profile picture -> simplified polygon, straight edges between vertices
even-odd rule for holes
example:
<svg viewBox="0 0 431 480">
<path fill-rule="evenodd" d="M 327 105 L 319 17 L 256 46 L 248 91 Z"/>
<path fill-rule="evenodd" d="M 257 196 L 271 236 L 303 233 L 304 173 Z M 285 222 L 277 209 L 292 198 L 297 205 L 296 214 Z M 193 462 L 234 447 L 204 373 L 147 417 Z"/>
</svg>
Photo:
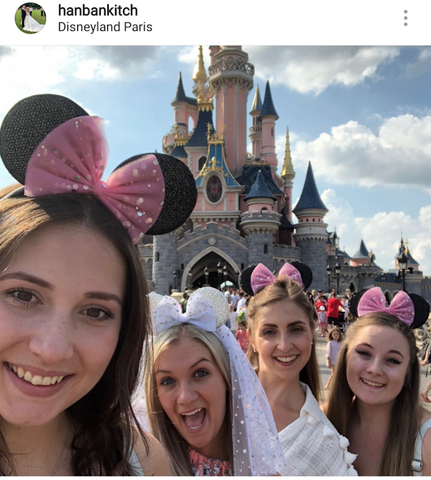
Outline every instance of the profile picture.
<svg viewBox="0 0 431 480">
<path fill-rule="evenodd" d="M 15 17 L 15 22 L 18 29 L 27 34 L 32 34 L 37 33 L 43 29 L 45 25 L 46 21 L 46 15 L 45 11 L 41 5 L 32 2 L 28 2 L 19 6 L 16 12 Z"/>
</svg>

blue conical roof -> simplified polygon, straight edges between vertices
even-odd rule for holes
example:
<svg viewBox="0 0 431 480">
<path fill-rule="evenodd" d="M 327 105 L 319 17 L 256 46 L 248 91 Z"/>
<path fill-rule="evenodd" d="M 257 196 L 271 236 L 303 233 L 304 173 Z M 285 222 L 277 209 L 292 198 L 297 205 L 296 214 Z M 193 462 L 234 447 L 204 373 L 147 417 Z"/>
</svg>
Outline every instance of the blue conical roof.
<svg viewBox="0 0 431 480">
<path fill-rule="evenodd" d="M 328 210 L 321 199 L 316 184 L 312 167 L 309 161 L 305 182 L 299 201 L 293 210 L 294 213 L 300 210 L 307 209 L 318 209 L 325 210 L 327 213 Z"/>
<path fill-rule="evenodd" d="M 264 100 L 260 115 L 261 117 L 269 115 L 274 116 L 275 116 L 277 120 L 279 117 L 275 109 L 273 102 L 270 88 L 269 81 L 267 81 L 266 86 Z"/>
<path fill-rule="evenodd" d="M 214 130 L 213 121 L 213 112 L 210 110 L 201 110 L 199 113 L 198 119 L 195 130 L 186 145 L 186 147 L 193 146 L 208 146 L 207 136 L 208 128 L 208 123 L 212 125 L 212 130 Z"/>
<path fill-rule="evenodd" d="M 252 198 L 269 198 L 275 201 L 276 199 L 272 194 L 266 184 L 263 176 L 260 169 L 257 175 L 256 180 L 251 189 L 249 193 L 245 198 L 246 201 Z"/>
<path fill-rule="evenodd" d="M 367 258 L 369 257 L 369 253 L 367 249 L 363 240 L 361 238 L 361 241 L 357 251 L 356 252 L 353 256 L 353 259 L 358 258 Z"/>
<path fill-rule="evenodd" d="M 183 85 L 181 71 L 179 74 L 178 84 L 177 87 L 172 103 L 179 102 L 187 102 L 187 99 Z"/>
<path fill-rule="evenodd" d="M 187 158 L 188 156 L 183 146 L 181 145 L 176 145 L 174 149 L 170 154 L 172 156 L 178 158 Z"/>
</svg>

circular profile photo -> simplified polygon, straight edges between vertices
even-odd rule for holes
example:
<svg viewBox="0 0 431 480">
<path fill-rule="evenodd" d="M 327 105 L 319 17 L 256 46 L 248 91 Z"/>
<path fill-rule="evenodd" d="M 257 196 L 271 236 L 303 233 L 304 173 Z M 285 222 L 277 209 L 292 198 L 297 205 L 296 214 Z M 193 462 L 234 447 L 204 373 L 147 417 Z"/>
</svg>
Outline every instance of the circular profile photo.
<svg viewBox="0 0 431 480">
<path fill-rule="evenodd" d="M 24 4 L 20 5 L 15 15 L 15 22 L 18 29 L 27 34 L 32 34 L 40 32 L 44 28 L 46 21 L 46 14 L 44 9 L 38 3 L 29 2 Z"/>
</svg>

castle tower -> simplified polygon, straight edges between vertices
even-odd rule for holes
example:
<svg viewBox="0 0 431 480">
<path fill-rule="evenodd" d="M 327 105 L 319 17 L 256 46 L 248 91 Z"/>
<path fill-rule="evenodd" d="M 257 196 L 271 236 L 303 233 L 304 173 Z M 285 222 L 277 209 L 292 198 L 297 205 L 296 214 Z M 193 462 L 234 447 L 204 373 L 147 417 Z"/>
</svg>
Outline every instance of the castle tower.
<svg viewBox="0 0 431 480">
<path fill-rule="evenodd" d="M 249 264 L 254 264 L 263 263 L 271 270 L 273 270 L 273 238 L 277 231 L 280 224 L 281 214 L 273 211 L 273 206 L 276 199 L 272 194 L 266 184 L 261 171 L 256 175 L 256 180 L 249 193 L 245 198 L 249 210 L 241 214 L 241 221 L 240 225 L 246 234 L 248 242 L 248 260 Z"/>
<path fill-rule="evenodd" d="M 175 288 L 175 282 L 173 272 L 176 272 L 178 267 L 178 255 L 177 251 L 178 245 L 178 241 L 177 232 L 175 231 L 167 234 L 154 236 L 153 245 L 153 271 L 154 287 L 156 292 L 162 295 L 170 295 L 171 288 Z M 180 280 L 178 275 L 176 279 L 177 285 L 177 289 Z"/>
<path fill-rule="evenodd" d="M 359 266 L 370 265 L 371 263 L 370 253 L 365 245 L 364 241 L 361 239 L 358 249 L 352 257 L 350 263 L 351 266 Z"/>
<path fill-rule="evenodd" d="M 327 265 L 326 248 L 326 243 L 328 238 L 327 231 L 327 224 L 322 221 L 328 210 L 321 199 L 317 188 L 311 164 L 309 161 L 308 168 L 304 185 L 300 198 L 293 211 L 299 222 L 295 225 L 296 229 L 296 233 L 294 237 L 296 245 L 301 248 L 301 261 L 307 264 L 311 269 L 313 273 L 313 281 L 309 289 L 320 289 L 325 290 L 327 287 L 327 276 L 326 269 Z"/>
<path fill-rule="evenodd" d="M 262 104 L 259 90 L 259 86 L 257 86 L 252 106 L 251 111 L 249 112 L 252 117 L 253 125 L 249 128 L 250 132 L 249 137 L 252 143 L 252 151 L 253 157 L 257 159 L 261 157 L 262 139 L 262 128 L 261 124 L 260 115 L 262 108 Z"/>
<path fill-rule="evenodd" d="M 221 134 L 225 125 L 226 129 L 225 137 L 226 159 L 229 170 L 234 173 L 236 168 L 245 163 L 247 134 L 246 130 L 247 118 L 247 97 L 253 86 L 254 66 L 248 62 L 248 54 L 239 46 L 222 46 L 220 50 L 216 47 L 210 47 L 212 63 L 209 69 L 209 81 L 215 93 L 216 121 L 216 132 Z"/>
<path fill-rule="evenodd" d="M 269 82 L 267 81 L 262 109 L 260 115 L 262 126 L 262 143 L 261 158 L 267 162 L 271 167 L 271 171 L 276 171 L 278 162 L 276 154 L 275 135 L 275 122 L 279 117 L 275 109 L 272 98 Z"/>
<path fill-rule="evenodd" d="M 283 168 L 281 174 L 283 181 L 283 185 L 285 205 L 285 214 L 289 221 L 292 222 L 292 198 L 293 180 L 295 176 L 295 172 L 293 166 L 290 149 L 289 130 L 287 126 L 285 154 Z"/>
</svg>

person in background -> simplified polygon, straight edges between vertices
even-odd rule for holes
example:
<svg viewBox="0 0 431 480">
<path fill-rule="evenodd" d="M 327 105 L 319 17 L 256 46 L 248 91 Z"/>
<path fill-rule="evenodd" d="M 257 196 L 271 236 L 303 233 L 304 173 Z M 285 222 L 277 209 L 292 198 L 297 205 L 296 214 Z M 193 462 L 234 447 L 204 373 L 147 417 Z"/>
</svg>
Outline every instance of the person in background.
<svg viewBox="0 0 431 480">
<path fill-rule="evenodd" d="M 185 313 L 187 309 L 187 302 L 189 297 L 187 293 L 183 293 L 183 297 L 180 301 L 179 303 L 180 303 L 182 309 L 182 313 Z"/>
<path fill-rule="evenodd" d="M 229 327 L 233 335 L 236 335 L 236 333 L 238 329 L 238 324 L 237 320 L 238 312 L 234 310 L 233 306 L 231 304 L 229 307 L 230 311 L 229 316 L 230 327 Z"/>
<path fill-rule="evenodd" d="M 324 337 L 327 332 L 327 318 L 325 308 L 322 304 L 319 308 L 318 316 L 318 320 L 320 331 L 320 337 Z"/>
<path fill-rule="evenodd" d="M 339 299 L 338 300 L 337 295 L 334 291 L 331 295 L 330 299 L 328 301 L 327 314 L 328 326 L 331 325 L 338 326 L 339 328 L 339 316 L 340 308 L 344 309 L 343 305 Z"/>
<path fill-rule="evenodd" d="M 334 372 L 339 353 L 342 345 L 343 336 L 341 332 L 338 327 L 334 327 L 327 335 L 327 343 L 325 355 L 326 359 L 326 364 L 330 371 L 330 375 L 325 386 L 325 389 L 328 389 L 330 384 L 333 377 Z"/>
<path fill-rule="evenodd" d="M 238 325 L 238 329 L 236 333 L 236 337 L 244 353 L 247 353 L 250 343 L 247 333 L 247 323 L 244 317 L 245 317 L 245 313 L 241 311 L 240 315 L 239 313 L 237 319 Z"/>
<path fill-rule="evenodd" d="M 246 294 L 242 291 L 239 292 L 239 298 L 240 296 L 237 306 L 237 312 L 239 313 L 244 310 L 245 310 Z"/>
</svg>

